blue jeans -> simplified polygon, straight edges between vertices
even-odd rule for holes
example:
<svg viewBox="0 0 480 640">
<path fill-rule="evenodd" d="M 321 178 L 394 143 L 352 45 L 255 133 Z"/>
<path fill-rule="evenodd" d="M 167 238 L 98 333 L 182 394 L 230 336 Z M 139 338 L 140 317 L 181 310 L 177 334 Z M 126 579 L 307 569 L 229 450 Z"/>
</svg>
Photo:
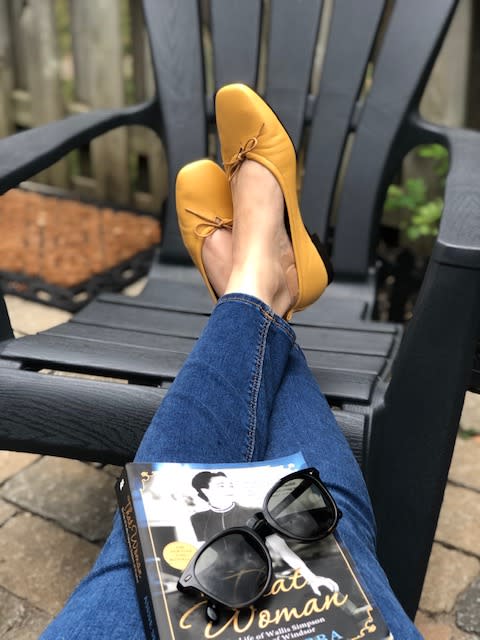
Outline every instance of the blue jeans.
<svg viewBox="0 0 480 640">
<path fill-rule="evenodd" d="M 219 300 L 203 333 L 178 375 L 145 434 L 136 456 L 137 461 L 205 462 L 212 463 L 255 461 L 279 457 L 302 451 L 308 465 L 317 467 L 344 514 L 338 525 L 337 533 L 351 553 L 368 592 L 381 611 L 396 640 L 412 640 L 422 638 L 397 601 L 375 556 L 375 526 L 370 501 L 360 469 L 309 369 L 291 326 L 258 299 L 242 294 L 228 294 Z M 63 610 L 42 635 L 42 640 L 129 640 L 145 638 L 128 554 L 118 513 L 112 531 L 90 574 L 80 583 Z"/>
</svg>

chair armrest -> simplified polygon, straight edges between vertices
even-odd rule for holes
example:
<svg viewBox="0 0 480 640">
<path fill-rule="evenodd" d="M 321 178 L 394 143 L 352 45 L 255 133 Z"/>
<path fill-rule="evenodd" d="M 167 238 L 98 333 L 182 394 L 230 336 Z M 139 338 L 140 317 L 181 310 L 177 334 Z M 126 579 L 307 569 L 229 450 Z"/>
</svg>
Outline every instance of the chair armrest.
<svg viewBox="0 0 480 640">
<path fill-rule="evenodd" d="M 136 124 L 148 126 L 157 131 L 159 121 L 157 101 L 153 101 L 116 110 L 99 110 L 73 116 L 16 134 L 0 140 L 0 195 L 54 163 L 70 151 L 100 135 L 118 126 Z M 0 288 L 0 341 L 14 338 L 6 306 Z"/>
<path fill-rule="evenodd" d="M 393 587 L 407 612 L 413 616 L 417 607 L 446 484 L 465 393 L 470 380 L 480 320 L 480 133 L 460 130 L 445 130 L 444 142 L 449 146 L 451 159 L 445 194 L 445 204 L 439 234 L 413 314 L 404 334 L 382 405 L 378 407 L 375 427 L 371 437 L 367 475 L 376 512 L 379 535 L 379 555 Z M 406 518 L 409 523 L 410 537 L 401 536 Z"/>
<path fill-rule="evenodd" d="M 16 134 L 0 140 L 0 195 L 20 182 L 29 178 L 57 161 L 70 151 L 100 135 L 118 126 L 130 124 L 139 124 L 150 126 L 159 121 L 156 115 L 156 101 L 114 110 L 99 110 L 73 116 Z"/>
<path fill-rule="evenodd" d="M 450 153 L 450 167 L 446 182 L 444 207 L 437 241 L 432 254 L 432 260 L 442 264 L 449 264 L 453 266 L 480 269 L 480 133 L 474 131 L 459 129 L 445 129 L 445 141 Z"/>
</svg>

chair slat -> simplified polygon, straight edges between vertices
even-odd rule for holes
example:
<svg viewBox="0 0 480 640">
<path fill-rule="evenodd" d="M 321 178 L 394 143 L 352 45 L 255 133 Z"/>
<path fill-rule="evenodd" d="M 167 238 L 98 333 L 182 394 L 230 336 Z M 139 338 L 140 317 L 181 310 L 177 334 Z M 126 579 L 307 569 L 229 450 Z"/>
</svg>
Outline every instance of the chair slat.
<svg viewBox="0 0 480 640">
<path fill-rule="evenodd" d="M 124 307 L 100 301 L 94 301 L 76 315 L 72 321 L 95 326 L 102 326 L 123 329 L 136 330 L 142 332 L 196 338 L 200 333 L 209 317 L 201 315 L 144 308 L 139 308 L 129 305 Z"/>
<path fill-rule="evenodd" d="M 388 357 L 394 345 L 394 336 L 384 333 L 377 333 L 373 330 L 369 331 L 356 330 L 352 331 L 339 329 L 299 326 L 295 328 L 298 341 L 303 349 L 309 349 L 321 351 L 335 351 L 341 353 L 352 353 Z"/>
<path fill-rule="evenodd" d="M 73 340 L 87 340 L 98 345 L 107 344 L 121 346 L 130 346 L 146 350 L 151 350 L 154 354 L 158 351 L 173 351 L 188 355 L 195 344 L 196 339 L 159 334 L 142 333 L 137 330 L 131 331 L 107 327 L 97 326 L 93 333 L 91 325 L 68 322 L 41 333 L 42 336 L 67 338 Z M 312 366 L 349 371 L 360 371 L 380 374 L 385 364 L 385 356 L 351 354 L 347 352 L 333 352 L 305 349 Z M 36 357 L 34 351 L 32 357 Z"/>
<path fill-rule="evenodd" d="M 324 369 L 330 371 L 336 371 L 370 373 L 380 376 L 385 366 L 386 359 L 381 356 L 376 356 L 334 352 L 329 352 L 304 349 L 309 366 L 312 368 Z"/>
<path fill-rule="evenodd" d="M 208 314 L 212 311 L 213 303 L 204 284 L 203 283 L 195 284 L 174 282 L 168 280 L 164 280 L 153 289 L 145 291 L 139 296 L 128 298 L 117 293 L 105 293 L 99 296 L 99 300 L 124 305 L 182 311 L 193 313 Z"/>
<path fill-rule="evenodd" d="M 145 308 L 137 308 L 129 305 L 124 307 L 102 301 L 95 301 L 79 312 L 71 322 L 90 326 L 93 333 L 100 327 L 183 338 L 197 338 L 208 320 L 207 316 Z M 376 330 L 373 323 L 362 330 L 359 326 L 352 330 L 333 327 L 323 327 L 297 326 L 296 331 L 299 342 L 305 349 L 388 357 L 395 342 L 395 335 Z M 9 345 L 9 355 L 16 355 L 16 342 Z"/>
<path fill-rule="evenodd" d="M 270 23 L 266 83 L 264 97 L 275 111 L 286 128 L 297 150 L 301 140 L 307 97 L 309 91 L 312 66 L 321 14 L 322 0 L 275 0 L 271 5 Z"/>
<path fill-rule="evenodd" d="M 207 135 L 205 113 L 205 96 L 202 46 L 198 6 L 198 2 L 178 2 L 178 0 L 144 0 L 144 12 L 149 35 L 155 79 L 161 107 L 162 122 L 156 123 L 157 130 L 165 144 L 169 170 L 168 184 L 169 192 L 163 225 L 163 256 L 169 259 L 189 259 L 179 233 L 175 208 L 175 181 L 177 173 L 184 164 L 205 156 L 207 149 Z"/>
<path fill-rule="evenodd" d="M 192 349 L 195 343 L 195 339 L 161 334 L 144 333 L 137 331 L 130 331 L 108 327 L 96 326 L 94 333 L 91 326 L 78 323 L 68 322 L 56 326 L 42 333 L 43 336 L 58 337 L 73 339 L 88 340 L 102 345 L 104 343 L 130 346 L 134 346 L 145 349 L 160 350 L 173 350 L 182 353 L 188 354 Z"/>
<path fill-rule="evenodd" d="M 214 52 L 214 62 L 215 84 L 216 90 L 228 83 L 239 82 L 255 87 L 257 82 L 258 60 L 262 10 L 262 0 L 228 0 L 212 0 L 210 10 L 211 14 L 212 40 Z"/>
<path fill-rule="evenodd" d="M 337 399 L 343 401 L 355 401 L 361 403 L 366 403 L 371 399 L 373 390 L 377 379 L 376 375 L 372 374 L 331 371 L 327 371 L 313 367 L 312 366 L 311 371 L 321 388 L 323 393 L 330 399 Z"/>
<path fill-rule="evenodd" d="M 167 349 L 146 347 L 125 344 L 120 351 L 117 343 L 99 342 L 82 338 L 73 339 L 43 334 L 39 336 L 27 336 L 18 341 L 18 344 L 12 343 L 12 349 L 15 353 L 16 358 L 23 357 L 28 363 L 40 361 L 51 364 L 53 368 L 73 368 L 77 371 L 102 372 L 114 372 L 129 380 L 132 376 L 143 377 L 153 377 L 159 382 L 165 379 L 173 380 L 189 354 Z M 10 357 L 8 347 L 2 356 Z"/>
<path fill-rule="evenodd" d="M 28 336 L 12 343 L 4 352 L 3 357 L 24 358 L 29 365 L 35 362 L 48 363 L 51 368 L 73 368 L 78 371 L 102 374 L 121 374 L 122 379 L 153 378 L 156 384 L 174 379 L 189 354 L 163 349 L 157 349 L 128 345 L 123 345 L 122 351 L 118 349 L 118 344 L 94 341 L 86 339 L 71 339 L 58 336 L 53 337 L 44 334 L 39 336 Z M 338 398 L 365 401 L 369 399 L 373 383 L 382 364 L 372 359 L 366 360 L 367 370 L 363 370 L 361 357 L 356 360 L 345 353 L 343 368 L 337 364 L 336 368 L 330 369 L 326 358 L 325 363 L 314 353 L 306 351 L 306 357 L 313 374 L 321 383 L 324 393 Z"/>
<path fill-rule="evenodd" d="M 96 300 L 116 305 L 119 313 L 121 313 L 120 307 L 128 306 L 137 308 L 137 313 L 141 313 L 143 308 L 206 315 L 210 314 L 214 305 L 207 293 L 203 283 L 198 286 L 185 283 L 177 283 L 165 280 L 160 283 L 145 296 L 143 291 L 141 296 L 131 297 L 116 293 L 103 293 Z M 365 321 L 366 315 L 366 306 L 363 300 L 329 297 L 328 293 L 323 295 L 321 299 L 311 307 L 293 315 L 292 323 L 294 327 L 302 325 L 351 330 L 365 330 L 373 326 L 375 332 L 381 332 L 391 334 L 398 334 L 400 327 L 387 323 L 376 322 L 372 325 Z"/>
<path fill-rule="evenodd" d="M 116 293 L 102 293 L 96 300 L 117 305 L 117 307 L 129 306 L 136 307 L 140 314 L 143 308 L 208 315 L 212 311 L 214 304 L 209 296 L 203 283 L 193 284 L 182 282 L 173 282 L 169 280 L 164 280 L 155 283 L 155 287 L 148 287 L 138 296 L 130 297 Z M 343 293 L 337 288 L 338 283 L 333 283 L 316 303 L 301 312 L 294 314 L 292 322 L 294 326 L 304 325 L 340 328 L 344 329 L 363 330 L 371 326 L 365 319 L 369 317 L 368 309 L 364 299 L 355 297 L 353 291 L 350 297 L 343 295 L 335 295 Z M 375 322 L 374 327 L 375 332 L 398 333 L 400 327 L 387 323 Z"/>
<path fill-rule="evenodd" d="M 2 357 L 21 359 L 30 363 L 39 362 L 44 369 L 48 365 L 89 370 L 113 371 L 123 373 L 126 379 L 135 376 L 174 377 L 195 344 L 195 339 L 181 338 L 162 335 L 143 334 L 139 332 L 97 327 L 94 334 L 91 326 L 67 323 L 37 336 L 28 336 L 6 347 Z M 310 350 L 306 349 L 305 353 L 310 366 L 318 370 L 363 373 L 380 375 L 385 365 L 385 357 L 377 356 Z"/>
<path fill-rule="evenodd" d="M 130 344 L 145 348 L 178 349 L 189 352 L 189 343 L 187 339 L 197 339 L 207 320 L 208 316 L 162 310 L 140 306 L 122 305 L 105 301 L 95 301 L 80 312 L 68 324 L 53 328 L 46 335 L 82 337 L 99 335 L 98 343 L 104 340 L 118 344 Z M 396 333 L 389 333 L 381 326 L 377 332 L 375 324 L 363 324 L 352 329 L 328 326 L 296 326 L 297 339 L 304 349 L 321 352 L 373 356 L 388 358 L 396 343 Z M 22 346 L 25 338 L 7 345 L 4 355 L 21 358 L 29 356 Z M 139 335 L 129 338 L 126 332 L 133 332 Z M 127 358 L 124 366 L 129 370 L 130 365 Z M 97 360 L 101 362 L 101 358 L 97 353 Z"/>
<path fill-rule="evenodd" d="M 316 99 L 312 121 L 302 194 L 302 213 L 306 224 L 311 232 L 315 232 L 325 240 L 328 226 L 330 210 L 337 176 L 346 141 L 350 128 L 354 109 L 363 81 L 380 21 L 384 10 L 385 0 L 336 0 L 333 6 L 326 52 L 322 72 L 318 95 Z"/>
<path fill-rule="evenodd" d="M 2 429 L 0 435 L 0 448 L 55 455 L 121 465 L 132 460 L 143 434 L 165 394 L 166 390 L 148 386 L 116 384 L 101 381 L 39 374 L 34 372 L 5 370 L 0 366 L 0 413 L 2 417 Z"/>
<path fill-rule="evenodd" d="M 0 437 L 0 448 L 53 455 L 58 455 L 113 464 L 122 465 L 132 460 L 145 430 L 166 393 L 164 389 L 134 385 L 124 385 L 68 377 L 48 376 L 26 371 L 17 372 L 5 371 L 0 368 L 0 383 L 2 390 L 0 401 L 0 412 L 3 418 L 3 428 Z M 335 415 L 361 465 L 363 461 L 365 422 L 365 417 L 360 414 L 335 410 Z M 16 408 L 20 402 L 25 413 L 19 413 Z M 25 421 L 24 415 L 36 417 Z M 56 415 L 56 420 L 51 419 L 52 414 Z M 58 402 L 60 396 L 63 402 Z"/>
<path fill-rule="evenodd" d="M 367 98 L 359 123 L 349 165 L 346 173 L 339 205 L 333 255 L 337 274 L 365 276 L 373 259 L 373 252 L 376 241 L 375 227 L 379 222 L 385 191 L 402 156 L 409 148 L 410 140 L 408 136 L 402 136 L 402 124 L 418 103 L 444 34 L 456 5 L 456 0 L 442 0 L 420 3 L 415 0 L 404 0 L 395 3 L 374 72 L 372 88 Z"/>
</svg>

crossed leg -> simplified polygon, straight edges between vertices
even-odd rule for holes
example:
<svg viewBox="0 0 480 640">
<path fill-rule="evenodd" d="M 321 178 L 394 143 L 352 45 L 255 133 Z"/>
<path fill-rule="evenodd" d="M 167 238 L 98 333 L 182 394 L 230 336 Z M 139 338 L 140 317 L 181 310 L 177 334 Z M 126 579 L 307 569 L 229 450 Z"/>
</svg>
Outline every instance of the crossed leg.
<svg viewBox="0 0 480 640">
<path fill-rule="evenodd" d="M 396 600 L 376 559 L 374 523 L 367 491 L 359 468 L 326 402 L 310 372 L 292 330 L 282 317 L 291 305 L 295 294 L 291 283 L 295 268 L 290 259 L 288 240 L 283 223 L 283 200 L 273 184 L 261 186 L 270 179 L 267 171 L 261 168 L 264 173 L 245 163 L 232 185 L 236 219 L 234 237 L 216 232 L 204 244 L 205 266 L 217 292 L 227 293 L 220 299 L 205 330 L 168 393 L 145 435 L 136 457 L 140 461 L 242 462 L 283 456 L 301 450 L 309 464 L 318 468 L 324 481 L 331 490 L 344 514 L 338 531 L 355 560 L 364 583 L 385 617 L 395 637 L 408 640 L 420 637 Z M 76 590 L 62 612 L 42 636 L 43 640 L 77 639 L 122 640 L 145 637 L 142 625 L 129 558 L 120 520 L 117 514 L 112 532 L 92 571 Z M 255 185 L 265 192 L 270 188 L 268 199 L 251 210 L 250 199 L 242 198 L 247 191 L 254 192 Z M 215 269 L 219 255 L 232 256 L 232 271 L 222 266 L 223 274 Z M 261 210 L 266 223 L 260 226 L 256 217 L 243 210 L 242 201 L 252 214 Z M 256 242 L 247 242 L 248 234 Z"/>
</svg>

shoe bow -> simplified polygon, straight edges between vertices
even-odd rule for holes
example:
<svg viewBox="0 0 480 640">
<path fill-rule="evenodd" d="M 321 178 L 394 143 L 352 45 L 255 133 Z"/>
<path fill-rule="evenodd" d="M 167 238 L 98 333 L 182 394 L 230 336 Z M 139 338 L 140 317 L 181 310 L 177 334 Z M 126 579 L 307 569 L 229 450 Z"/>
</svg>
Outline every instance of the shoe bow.
<svg viewBox="0 0 480 640">
<path fill-rule="evenodd" d="M 228 180 L 231 181 L 234 176 L 238 171 L 243 161 L 247 158 L 247 154 L 251 152 L 257 146 L 258 142 L 258 138 L 263 130 L 263 123 L 257 135 L 247 140 L 245 144 L 241 146 L 238 152 L 233 155 L 231 160 L 224 163 L 224 167 Z"/>
<path fill-rule="evenodd" d="M 212 234 L 215 230 L 223 228 L 232 229 L 232 220 L 223 219 L 217 216 L 213 219 L 190 209 L 185 210 L 202 220 L 195 228 L 194 231 L 195 235 L 199 238 L 206 238 Z"/>
</svg>

